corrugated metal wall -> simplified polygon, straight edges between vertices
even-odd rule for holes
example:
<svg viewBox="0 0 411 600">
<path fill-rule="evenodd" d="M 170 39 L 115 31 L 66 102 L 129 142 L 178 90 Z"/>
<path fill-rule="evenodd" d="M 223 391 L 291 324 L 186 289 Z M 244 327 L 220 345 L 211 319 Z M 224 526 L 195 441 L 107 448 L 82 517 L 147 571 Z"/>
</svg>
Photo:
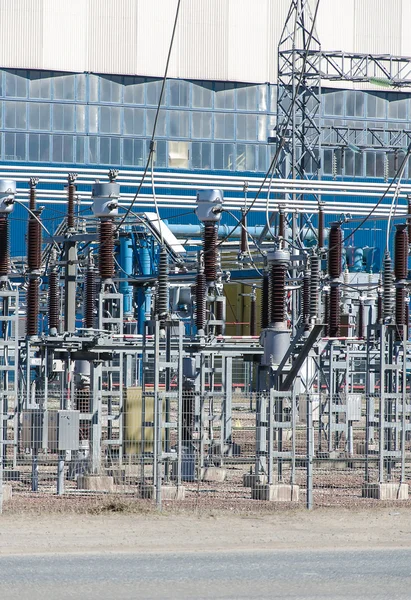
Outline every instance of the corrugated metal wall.
<svg viewBox="0 0 411 600">
<path fill-rule="evenodd" d="M 0 41 L 0 67 L 44 69 L 162 76 L 171 35 L 177 0 L 52 0 L 1 0 Z M 276 49 L 290 2 L 286 0 L 182 0 L 179 25 L 168 76 L 178 78 L 262 82 L 274 82 L 276 73 Z M 318 32 L 323 49 L 411 55 L 411 37 L 408 30 L 411 17 L 411 0 L 321 0 L 318 20 Z"/>
</svg>

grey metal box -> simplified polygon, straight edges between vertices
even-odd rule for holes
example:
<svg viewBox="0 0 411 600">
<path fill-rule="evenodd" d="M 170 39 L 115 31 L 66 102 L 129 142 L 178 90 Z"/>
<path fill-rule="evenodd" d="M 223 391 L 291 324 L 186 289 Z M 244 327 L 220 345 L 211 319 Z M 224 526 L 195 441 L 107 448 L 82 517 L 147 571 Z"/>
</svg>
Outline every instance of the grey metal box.
<svg viewBox="0 0 411 600">
<path fill-rule="evenodd" d="M 22 416 L 22 443 L 25 448 L 36 449 L 47 448 L 47 411 L 36 409 L 23 411 Z"/>
<path fill-rule="evenodd" d="M 360 421 L 361 419 L 362 402 L 362 398 L 361 394 L 347 394 L 346 417 L 347 421 Z"/>
<path fill-rule="evenodd" d="M 49 449 L 52 451 L 79 450 L 79 428 L 80 412 L 76 410 L 59 410 L 57 411 L 49 411 L 48 427 L 49 431 Z"/>
</svg>

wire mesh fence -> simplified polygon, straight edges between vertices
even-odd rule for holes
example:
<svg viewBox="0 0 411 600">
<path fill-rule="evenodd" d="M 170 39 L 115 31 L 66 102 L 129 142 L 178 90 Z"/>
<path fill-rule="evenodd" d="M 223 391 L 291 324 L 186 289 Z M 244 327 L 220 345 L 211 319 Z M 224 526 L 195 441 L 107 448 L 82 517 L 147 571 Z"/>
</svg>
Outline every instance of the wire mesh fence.
<svg viewBox="0 0 411 600">
<path fill-rule="evenodd" d="M 62 409 L 68 399 L 65 392 L 51 389 L 47 397 L 40 393 L 31 398 L 32 405 L 16 394 L 8 396 L 7 418 L 3 420 L 3 482 L 12 486 L 14 494 L 50 494 L 81 495 L 114 494 L 142 499 L 149 503 L 166 503 L 201 509 L 231 506 L 244 510 L 260 507 L 269 500 L 277 501 L 279 506 L 307 506 L 311 497 L 312 506 L 351 506 L 372 503 L 377 499 L 389 501 L 408 500 L 404 488 L 411 480 L 410 396 L 405 397 L 404 413 L 400 410 L 380 426 L 380 399 L 375 395 L 360 395 L 356 414 L 341 409 L 341 401 L 326 394 L 263 393 L 247 392 L 241 385 L 234 385 L 229 394 L 221 389 L 216 377 L 214 389 L 183 389 L 180 394 L 171 381 L 171 391 L 152 386 L 121 388 L 113 381 L 96 400 L 89 389 L 77 390 L 72 407 Z"/>
</svg>

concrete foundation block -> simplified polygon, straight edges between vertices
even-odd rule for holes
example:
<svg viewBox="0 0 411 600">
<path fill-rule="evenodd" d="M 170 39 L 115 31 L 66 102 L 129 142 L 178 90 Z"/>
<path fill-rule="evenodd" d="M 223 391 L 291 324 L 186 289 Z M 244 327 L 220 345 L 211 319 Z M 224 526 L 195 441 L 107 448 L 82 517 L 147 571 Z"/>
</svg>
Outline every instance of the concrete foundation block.
<svg viewBox="0 0 411 600">
<path fill-rule="evenodd" d="M 266 475 L 260 474 L 262 475 L 256 475 L 252 473 L 245 473 L 243 476 L 243 483 L 244 487 L 254 488 L 257 484 L 266 484 L 268 479 Z"/>
<path fill-rule="evenodd" d="M 207 482 L 224 482 L 226 478 L 227 474 L 226 469 L 218 467 L 208 467 L 201 470 L 201 480 Z"/>
<path fill-rule="evenodd" d="M 162 501 L 177 501 L 184 500 L 185 496 L 185 488 L 182 486 L 166 485 L 161 487 L 161 495 Z M 156 494 L 155 485 L 142 485 L 140 488 L 140 493 L 142 498 L 149 499 L 154 499 Z"/>
<path fill-rule="evenodd" d="M 402 483 L 390 483 L 364 483 L 362 489 L 362 497 L 367 498 L 371 498 L 379 500 L 407 500 L 409 496 L 409 488 L 408 484 Z"/>
<path fill-rule="evenodd" d="M 77 479 L 77 489 L 81 489 L 90 491 L 107 492 L 114 492 L 114 478 L 111 476 L 89 475 L 80 475 Z"/>
<path fill-rule="evenodd" d="M 12 498 L 12 486 L 7 484 L 3 484 L 3 503 L 10 501 Z"/>
<path fill-rule="evenodd" d="M 258 484 L 251 489 L 251 499 L 275 502 L 299 502 L 299 486 L 295 485 L 281 484 Z"/>
</svg>

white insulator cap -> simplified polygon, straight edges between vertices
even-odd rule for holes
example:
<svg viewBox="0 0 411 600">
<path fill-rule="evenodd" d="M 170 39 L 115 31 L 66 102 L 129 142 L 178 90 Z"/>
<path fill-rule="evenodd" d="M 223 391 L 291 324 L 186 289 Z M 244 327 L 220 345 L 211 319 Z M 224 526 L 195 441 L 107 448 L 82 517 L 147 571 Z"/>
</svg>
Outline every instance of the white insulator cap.
<svg viewBox="0 0 411 600">
<path fill-rule="evenodd" d="M 201 190 L 197 191 L 197 201 L 196 214 L 200 221 L 205 222 L 220 222 L 223 202 L 223 191 L 218 189 L 208 189 L 206 190 Z"/>
<path fill-rule="evenodd" d="M 0 179 L 0 214 L 8 213 L 12 212 L 14 207 L 14 200 L 16 192 L 16 183 L 14 180 L 4 179 Z"/>
</svg>

